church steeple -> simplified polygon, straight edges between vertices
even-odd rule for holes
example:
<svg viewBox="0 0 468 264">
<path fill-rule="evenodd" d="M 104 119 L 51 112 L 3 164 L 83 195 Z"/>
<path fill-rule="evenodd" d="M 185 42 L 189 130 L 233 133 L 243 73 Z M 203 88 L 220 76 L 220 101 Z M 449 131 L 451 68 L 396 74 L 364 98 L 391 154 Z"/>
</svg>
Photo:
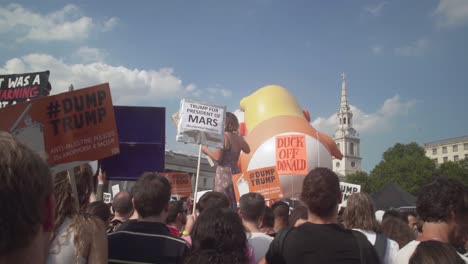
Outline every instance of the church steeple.
<svg viewBox="0 0 468 264">
<path fill-rule="evenodd" d="M 338 114 L 339 124 L 339 129 L 343 130 L 347 130 L 351 128 L 352 128 L 352 116 L 353 116 L 348 103 L 347 93 L 346 82 L 345 73 L 342 73 L 342 83 L 341 100 L 340 109 Z"/>
<path fill-rule="evenodd" d="M 345 112 L 350 111 L 350 108 L 348 104 L 347 94 L 346 85 L 345 73 L 343 71 L 342 76 L 342 84 L 341 99 L 341 103 L 340 112 Z"/>
<path fill-rule="evenodd" d="M 352 121 L 353 115 L 349 105 L 347 95 L 346 78 L 344 73 L 342 73 L 341 100 L 339 112 L 337 114 L 339 124 L 334 136 L 335 143 L 343 155 L 343 160 L 334 160 L 333 170 L 340 175 L 345 176 L 360 170 L 361 169 L 360 142 L 359 135 L 353 127 L 353 123 Z"/>
</svg>

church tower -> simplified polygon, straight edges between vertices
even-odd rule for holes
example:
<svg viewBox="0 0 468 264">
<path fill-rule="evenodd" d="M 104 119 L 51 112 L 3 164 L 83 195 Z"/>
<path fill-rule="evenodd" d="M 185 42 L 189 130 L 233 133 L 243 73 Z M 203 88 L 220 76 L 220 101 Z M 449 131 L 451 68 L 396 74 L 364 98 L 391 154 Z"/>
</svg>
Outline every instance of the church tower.
<svg viewBox="0 0 468 264">
<path fill-rule="evenodd" d="M 342 80 L 341 103 L 339 111 L 337 115 L 339 125 L 334 135 L 334 139 L 343 156 L 342 160 L 333 159 L 333 171 L 341 176 L 345 176 L 361 170 L 360 143 L 359 135 L 353 127 L 353 123 L 352 121 L 353 115 L 348 103 L 347 94 L 345 74 L 343 72 L 342 76 Z"/>
</svg>

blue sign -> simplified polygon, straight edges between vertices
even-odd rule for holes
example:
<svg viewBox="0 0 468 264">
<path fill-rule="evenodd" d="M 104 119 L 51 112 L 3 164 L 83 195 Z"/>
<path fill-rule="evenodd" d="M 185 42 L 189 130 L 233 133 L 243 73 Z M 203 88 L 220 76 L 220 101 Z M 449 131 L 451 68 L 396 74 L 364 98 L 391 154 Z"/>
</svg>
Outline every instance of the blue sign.
<svg viewBox="0 0 468 264">
<path fill-rule="evenodd" d="M 101 160 L 101 168 L 106 174 L 108 180 L 135 180 L 145 172 L 151 171 L 164 172 L 165 154 L 165 108 L 159 107 L 114 106 L 115 117 L 119 138 L 120 154 Z"/>
</svg>

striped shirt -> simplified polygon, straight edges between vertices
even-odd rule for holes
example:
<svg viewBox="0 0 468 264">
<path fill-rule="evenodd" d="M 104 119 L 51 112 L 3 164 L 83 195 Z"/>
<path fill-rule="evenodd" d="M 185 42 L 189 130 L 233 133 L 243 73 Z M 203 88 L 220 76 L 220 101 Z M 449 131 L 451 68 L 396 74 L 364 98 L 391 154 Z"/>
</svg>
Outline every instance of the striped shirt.
<svg viewBox="0 0 468 264">
<path fill-rule="evenodd" d="M 117 231 L 108 235 L 109 247 L 109 263 L 136 263 L 140 264 L 147 263 L 159 263 L 163 264 L 182 263 L 189 250 L 188 244 L 183 239 L 175 237 L 171 234 L 165 224 L 161 223 L 130 220 L 124 223 Z"/>
</svg>

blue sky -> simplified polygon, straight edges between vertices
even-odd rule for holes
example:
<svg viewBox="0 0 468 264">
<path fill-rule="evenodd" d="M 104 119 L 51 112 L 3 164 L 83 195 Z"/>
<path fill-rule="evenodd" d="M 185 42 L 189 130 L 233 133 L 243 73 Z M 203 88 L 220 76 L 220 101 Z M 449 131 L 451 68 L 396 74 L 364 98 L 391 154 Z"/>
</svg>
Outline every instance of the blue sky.
<svg viewBox="0 0 468 264">
<path fill-rule="evenodd" d="M 367 0 L 345 1 L 290 1 L 268 0 L 235 1 L 140 1 L 136 4 L 128 1 L 54 1 L 31 1 L 3 2 L 0 6 L 0 74 L 50 70 L 53 93 L 64 92 L 70 83 L 82 87 L 110 81 L 114 103 L 120 105 L 142 105 L 167 107 L 167 149 L 196 153 L 196 147 L 175 142 L 176 130 L 168 116 L 177 111 L 181 97 L 197 99 L 225 105 L 232 111 L 237 109 L 241 99 L 265 85 L 278 84 L 288 89 L 297 99 L 302 107 L 309 110 L 315 128 L 330 134 L 334 133 L 340 100 L 341 72 L 346 71 L 349 101 L 353 108 L 355 128 L 360 133 L 363 168 L 369 172 L 380 160 L 383 152 L 397 142 L 405 143 L 414 142 L 422 143 L 468 134 L 468 124 L 466 114 L 468 59 L 468 0 L 389 1 Z"/>
</svg>

